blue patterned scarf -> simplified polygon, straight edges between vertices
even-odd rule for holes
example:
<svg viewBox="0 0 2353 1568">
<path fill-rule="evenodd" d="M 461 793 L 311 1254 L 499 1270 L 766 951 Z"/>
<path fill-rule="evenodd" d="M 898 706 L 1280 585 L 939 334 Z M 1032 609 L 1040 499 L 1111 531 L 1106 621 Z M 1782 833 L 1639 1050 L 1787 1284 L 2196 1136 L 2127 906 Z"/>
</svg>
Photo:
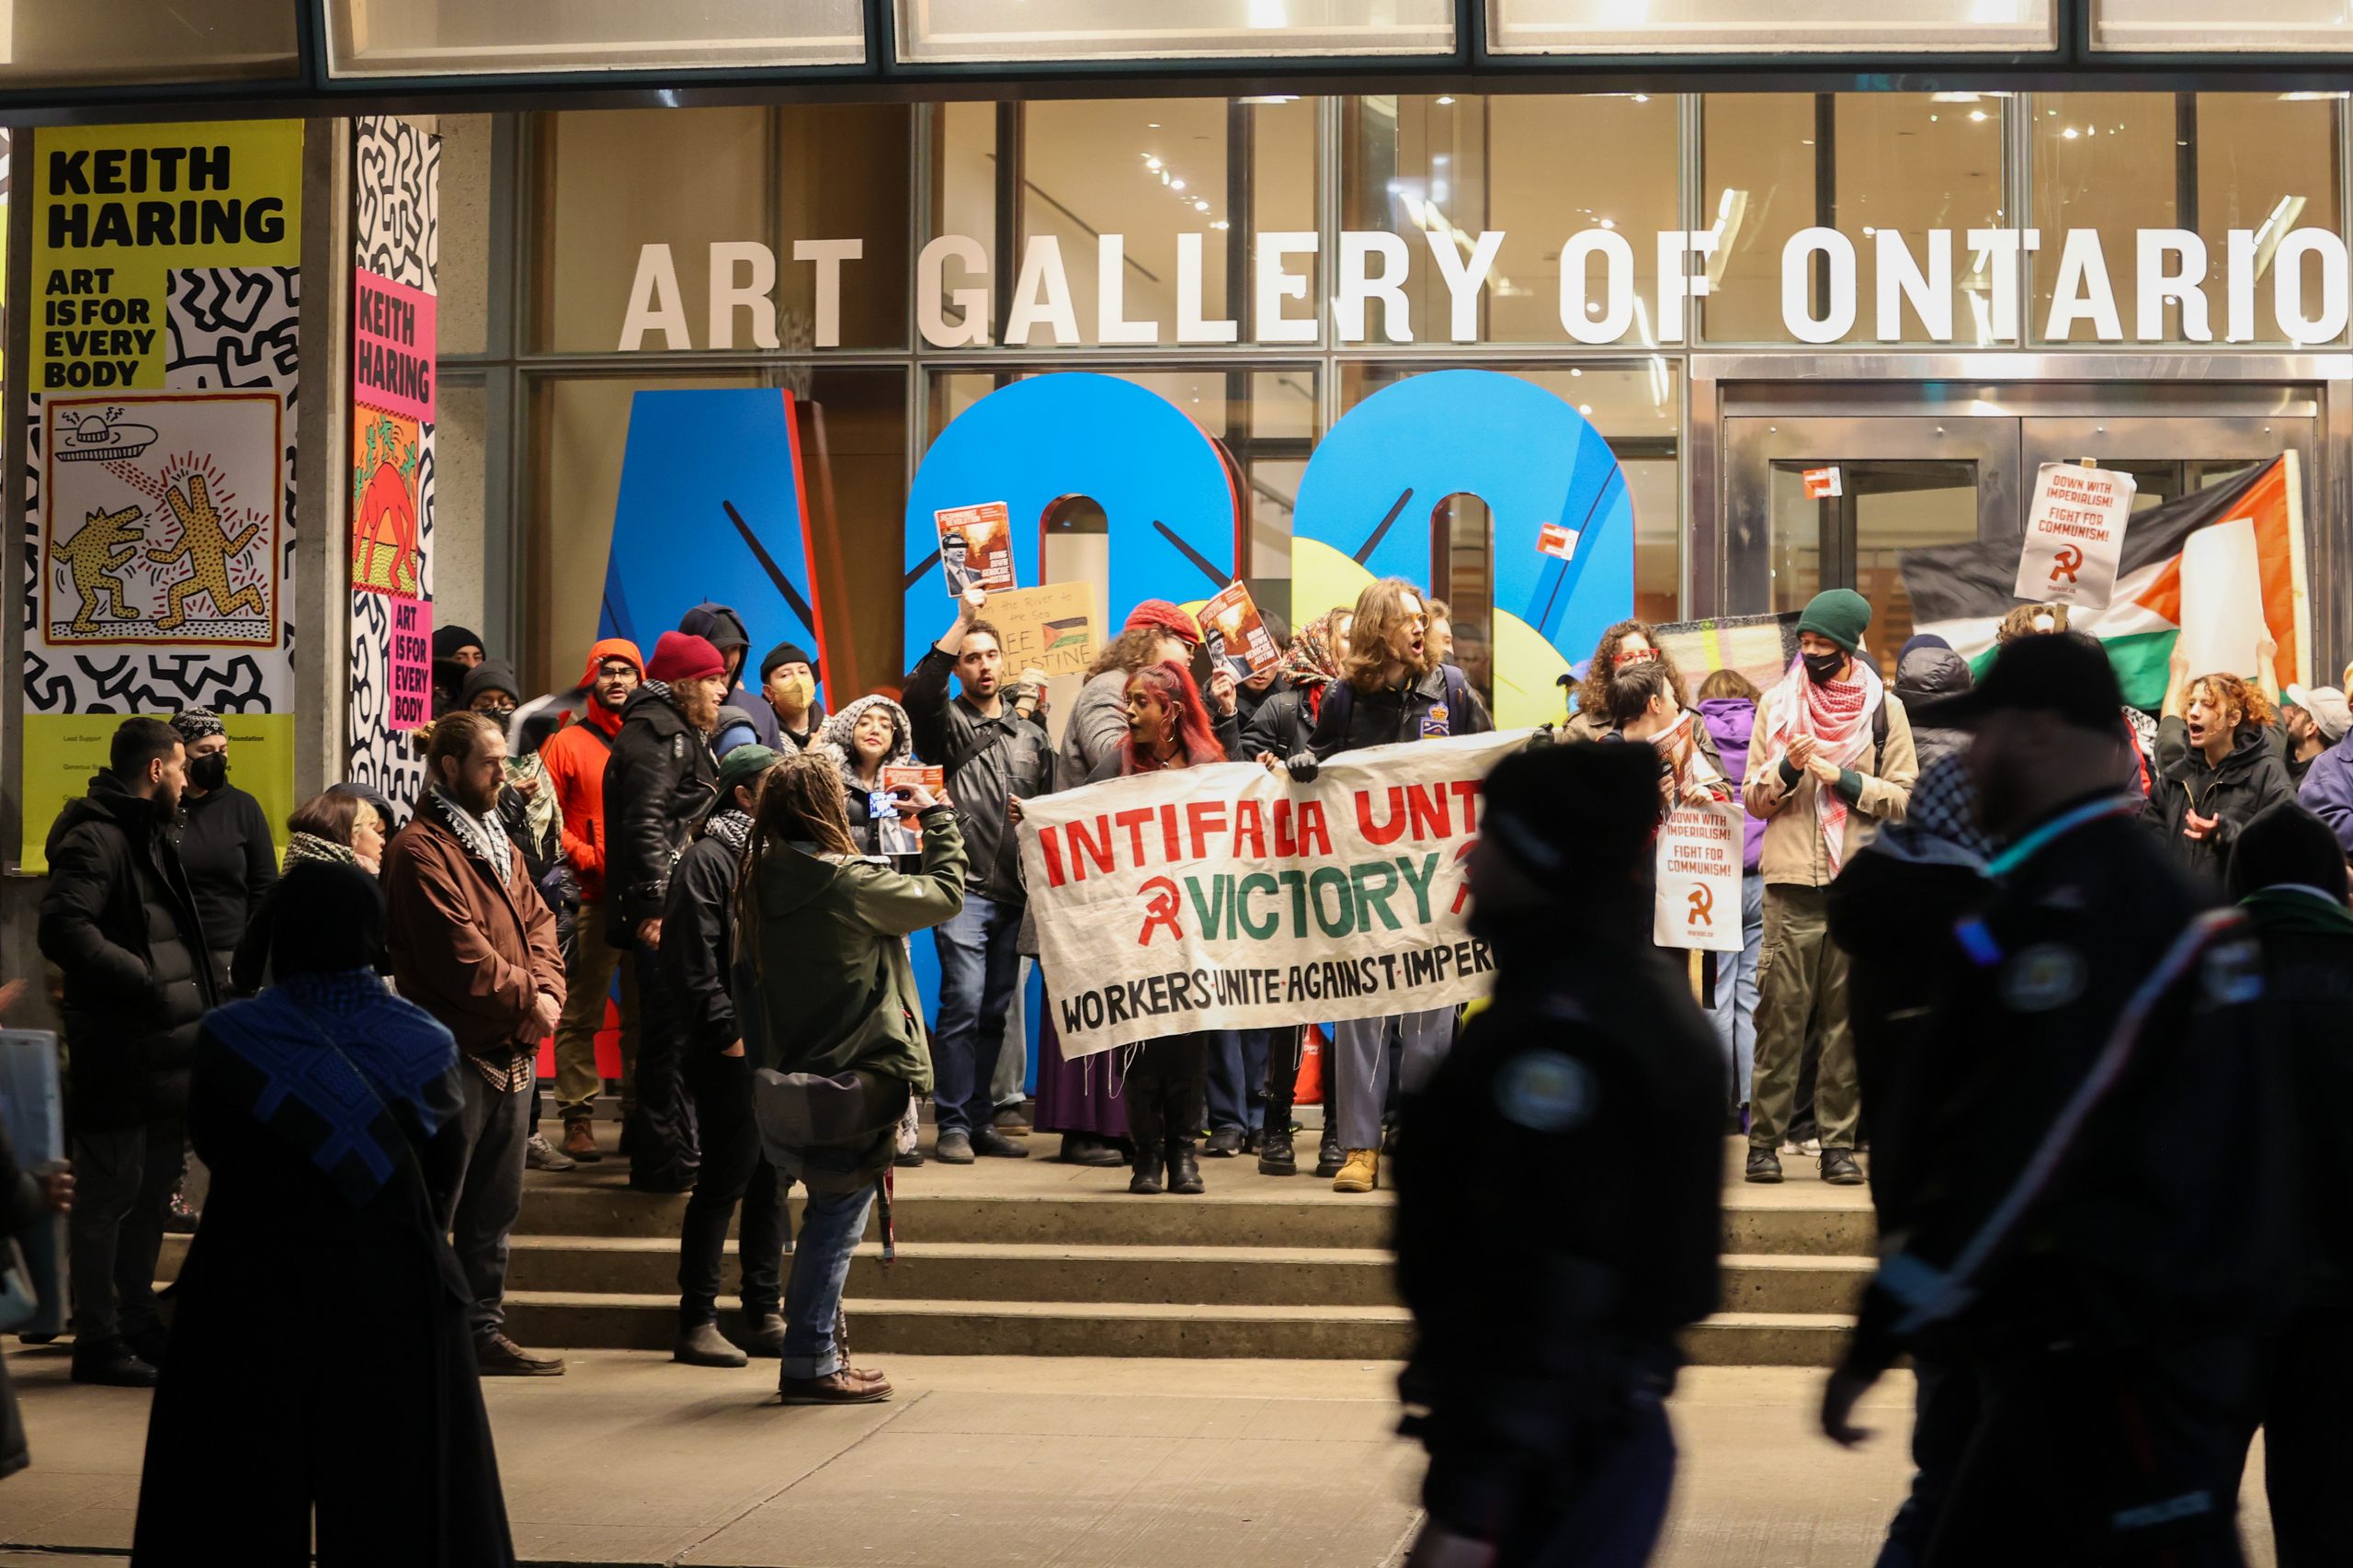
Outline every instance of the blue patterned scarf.
<svg viewBox="0 0 2353 1568">
<path fill-rule="evenodd" d="M 296 975 L 249 1000 L 233 1003 L 208 1015 L 202 1028 L 253 1073 L 251 1114 L 310 1159 L 356 1209 L 375 1198 L 404 1161 L 406 1138 L 391 1108 L 406 1102 L 428 1138 L 457 1108 L 455 1096 L 436 1091 L 458 1059 L 451 1032 L 419 1007 L 391 994 L 372 970 L 365 968 L 330 973 Z"/>
</svg>

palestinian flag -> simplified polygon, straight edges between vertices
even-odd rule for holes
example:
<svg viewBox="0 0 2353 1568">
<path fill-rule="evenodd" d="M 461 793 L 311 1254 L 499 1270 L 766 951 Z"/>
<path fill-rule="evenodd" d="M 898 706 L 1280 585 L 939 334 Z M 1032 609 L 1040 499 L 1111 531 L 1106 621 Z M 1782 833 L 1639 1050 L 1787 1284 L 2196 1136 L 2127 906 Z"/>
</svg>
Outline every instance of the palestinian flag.
<svg viewBox="0 0 2353 1568">
<path fill-rule="evenodd" d="M 2234 529 L 2231 548 L 2253 551 L 2266 625 L 2279 646 L 2276 673 L 2280 687 L 2312 678 L 2300 473 L 2293 451 L 2227 483 L 2133 514 L 2126 529 L 2113 597 L 2104 610 L 2070 609 L 2069 627 L 2098 638 L 2110 656 L 2129 704 L 2154 711 L 2163 702 L 2170 661 L 2181 628 L 2183 549 L 2192 533 L 2220 525 L 2252 523 L 2252 530 Z M 1940 635 L 1982 675 L 2004 615 L 2022 601 L 2013 595 L 2021 545 L 2017 539 L 1929 547 L 1899 552 L 1899 567 L 1914 608 L 1915 631 Z"/>
<path fill-rule="evenodd" d="M 1050 652 L 1068 646 L 1084 645 L 1091 636 L 1092 618 L 1087 616 L 1044 621 L 1041 628 L 1046 639 L 1046 651 Z"/>
</svg>

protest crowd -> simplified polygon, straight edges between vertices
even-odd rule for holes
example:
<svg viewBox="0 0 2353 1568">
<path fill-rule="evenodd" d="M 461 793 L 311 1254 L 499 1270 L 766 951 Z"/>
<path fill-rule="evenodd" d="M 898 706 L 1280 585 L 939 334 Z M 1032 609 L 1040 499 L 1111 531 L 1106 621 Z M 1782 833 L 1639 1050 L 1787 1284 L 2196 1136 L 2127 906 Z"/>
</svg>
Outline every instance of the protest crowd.
<svg viewBox="0 0 2353 1568">
<path fill-rule="evenodd" d="M 1918 1369 L 1917 1478 L 1881 1562 L 2009 1562 L 2023 1520 L 2085 1562 L 2235 1562 L 2232 1501 L 2250 1436 L 2262 1425 L 2281 1563 L 2343 1562 L 2335 1501 L 2353 1380 L 2353 1231 L 2341 1145 L 2353 1078 L 2342 1006 L 2353 985 L 2353 714 L 2342 691 L 2180 665 L 2155 715 L 2127 708 L 2105 654 L 2056 608 L 2022 607 L 1976 666 L 1932 635 L 1874 650 L 1869 601 L 1835 588 L 1806 606 L 1777 676 L 1682 667 L 1654 626 L 1618 623 L 1568 678 L 1559 720 L 1504 746 L 1479 794 L 1465 952 L 1494 975 L 1490 1000 L 1334 1019 L 1302 1003 L 1279 1025 L 1153 1031 L 1066 1056 L 1085 1008 L 1024 1014 L 1053 803 L 1075 790 L 1239 763 L 1284 800 L 1377 748 L 1452 747 L 1495 730 L 1438 600 L 1386 578 L 1347 606 L 1259 612 L 1268 646 L 1249 657 L 1172 601 L 1133 605 L 1056 722 L 1040 671 L 1013 668 L 977 581 L 899 688 L 825 706 L 820 657 L 789 641 L 761 654 L 735 609 L 696 605 L 652 645 L 596 641 L 573 688 L 538 697 L 466 628 L 438 629 L 423 794 L 411 804 L 349 783 L 301 804 L 279 829 L 233 780 L 233 746 L 212 713 L 123 721 L 105 767 L 50 828 L 40 946 L 57 972 L 70 1066 L 72 1176 L 22 1176 L 0 1150 L 0 1222 L 69 1208 L 74 1380 L 157 1390 L 137 1561 L 190 1561 L 207 1517 L 332 1546 L 369 1531 L 418 1562 L 512 1560 L 478 1377 L 561 1375 L 563 1360 L 507 1336 L 502 1299 L 528 1172 L 621 1158 L 636 1190 L 690 1194 L 679 1236 L 677 1360 L 702 1367 L 774 1358 L 787 1405 L 885 1401 L 888 1377 L 849 1364 L 840 1302 L 853 1252 L 898 1166 L 1025 1158 L 1041 1132 L 1074 1165 L 1122 1168 L 1139 1199 L 1309 1174 L 1347 1195 L 1398 1188 L 1399 1281 L 1420 1331 L 1403 1392 L 1432 1460 L 1418 1562 L 1641 1562 L 1662 1524 L 1676 1459 L 1665 1413 L 1681 1329 L 1715 1311 L 1724 1140 L 1759 1185 L 1808 1160 L 1827 1184 L 1870 1187 L 1885 1254 L 1820 1421 L 1853 1442 L 1856 1400 L 1901 1355 Z M 1723 824 L 1737 854 L 1736 932 L 1700 951 L 1657 939 L 1658 843 L 1688 813 Z M 262 1429 L 334 1430 L 340 1464 L 258 1491 L 233 1410 Z M 167 1324 L 153 1282 L 192 1151 L 210 1176 Z M 608 1011 L 618 1023 L 620 1150 L 598 1136 Z M 1354 891 L 1361 932 L 1413 891 L 1388 872 Z M 741 1260 L 740 1315 L 718 1310 L 730 1225 Z M 257 1322 L 288 1338 L 258 1369 L 235 1335 Z M 1322 1101 L 1316 1147 L 1298 1145 L 1302 1091 Z M 917 943 L 937 957 L 937 1007 L 918 989 Z M 1174 884 L 1143 931 L 1191 916 Z"/>
</svg>

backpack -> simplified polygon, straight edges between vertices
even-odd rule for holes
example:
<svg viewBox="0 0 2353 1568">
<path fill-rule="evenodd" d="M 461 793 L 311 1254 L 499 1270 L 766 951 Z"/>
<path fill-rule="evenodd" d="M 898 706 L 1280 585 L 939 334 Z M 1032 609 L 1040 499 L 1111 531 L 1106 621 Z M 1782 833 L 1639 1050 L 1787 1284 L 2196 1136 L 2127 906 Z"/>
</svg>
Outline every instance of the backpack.
<svg viewBox="0 0 2353 1568">
<path fill-rule="evenodd" d="M 1353 710 L 1353 686 L 1342 677 L 1329 682 L 1316 720 L 1320 723 L 1322 712 L 1330 710 L 1336 705 L 1336 722 L 1344 736 Z M 1466 711 L 1473 699 L 1468 687 L 1467 678 L 1458 667 L 1451 665 L 1442 665 L 1446 702 L 1451 725 L 1451 715 Z"/>
</svg>

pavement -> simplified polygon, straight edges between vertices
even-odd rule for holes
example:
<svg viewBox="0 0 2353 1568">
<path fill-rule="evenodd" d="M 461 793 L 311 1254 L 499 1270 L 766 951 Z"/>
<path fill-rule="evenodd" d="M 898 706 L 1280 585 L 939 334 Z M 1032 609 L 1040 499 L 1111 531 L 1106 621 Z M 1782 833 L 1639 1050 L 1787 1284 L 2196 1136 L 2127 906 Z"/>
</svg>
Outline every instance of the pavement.
<svg viewBox="0 0 2353 1568">
<path fill-rule="evenodd" d="M 892 1374 L 899 1397 L 881 1407 L 786 1410 L 774 1400 L 772 1363 L 731 1372 L 684 1368 L 651 1352 L 575 1352 L 563 1379 L 493 1381 L 485 1385 L 517 1553 L 532 1564 L 760 1565 L 770 1568 L 1373 1568 L 1400 1564 L 1418 1521 L 1419 1449 L 1394 1436 L 1393 1366 L 1381 1363 L 860 1356 Z M 1690 1368 L 1673 1404 L 1684 1464 L 1658 1568 L 1867 1568 L 1907 1480 L 1908 1378 L 1893 1375 L 1865 1403 L 1876 1437 L 1858 1452 L 1839 1451 L 1808 1427 L 1820 1374 L 1798 1369 Z M 32 1468 L 0 1483 L 0 1568 L 120 1559 L 131 1540 L 148 1397 L 70 1384 L 62 1346 L 8 1355 L 32 1446 Z M 2272 1568 L 2257 1454 L 2243 1514 L 2252 1568 Z"/>
</svg>

